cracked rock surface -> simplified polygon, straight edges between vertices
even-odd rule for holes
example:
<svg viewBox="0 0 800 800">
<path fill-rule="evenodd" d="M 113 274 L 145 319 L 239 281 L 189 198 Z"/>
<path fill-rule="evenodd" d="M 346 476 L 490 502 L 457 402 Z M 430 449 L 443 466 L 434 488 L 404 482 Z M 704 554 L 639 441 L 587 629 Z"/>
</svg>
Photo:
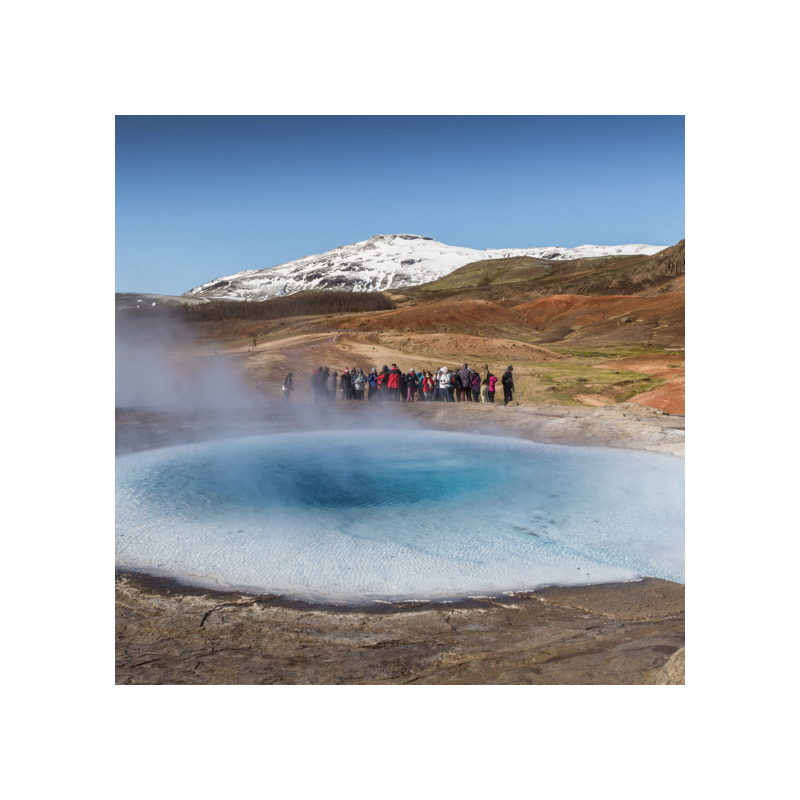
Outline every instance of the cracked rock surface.
<svg viewBox="0 0 800 800">
<path fill-rule="evenodd" d="M 393 606 L 352 609 L 286 605 L 281 598 L 195 590 L 141 576 L 117 575 L 116 590 L 117 647 L 116 682 L 126 684 L 655 684 L 672 655 L 682 647 L 684 638 L 684 586 L 652 578 L 635 583 L 543 590 L 520 597 L 458 604 L 424 604 L 407 610 Z"/>
</svg>

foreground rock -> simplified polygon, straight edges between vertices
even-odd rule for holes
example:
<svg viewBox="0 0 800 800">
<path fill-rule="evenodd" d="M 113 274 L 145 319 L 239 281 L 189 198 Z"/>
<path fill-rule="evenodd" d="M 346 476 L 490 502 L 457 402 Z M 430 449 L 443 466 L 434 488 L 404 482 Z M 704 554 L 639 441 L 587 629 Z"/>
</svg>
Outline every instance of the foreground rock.
<svg viewBox="0 0 800 800">
<path fill-rule="evenodd" d="M 658 685 L 685 685 L 685 648 L 682 648 L 673 654 L 656 676 L 654 683 Z"/>
<path fill-rule="evenodd" d="M 397 607 L 350 609 L 287 605 L 281 598 L 194 590 L 128 574 L 116 577 L 116 681 L 120 684 L 649 684 L 661 679 L 664 666 L 684 642 L 684 586 L 654 579 L 634 583 L 544 590 L 522 597 L 457 605 L 425 604 L 408 610 Z"/>
</svg>

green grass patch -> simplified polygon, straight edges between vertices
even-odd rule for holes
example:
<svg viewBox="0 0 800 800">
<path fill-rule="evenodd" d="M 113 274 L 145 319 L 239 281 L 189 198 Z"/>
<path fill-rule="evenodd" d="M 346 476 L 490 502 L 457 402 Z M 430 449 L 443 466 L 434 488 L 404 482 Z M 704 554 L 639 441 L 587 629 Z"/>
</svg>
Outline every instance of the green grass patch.
<svg viewBox="0 0 800 800">
<path fill-rule="evenodd" d="M 629 398 L 665 383 L 664 379 L 655 378 L 646 374 L 621 370 L 597 369 L 592 365 L 622 355 L 605 352 L 598 356 L 595 352 L 593 358 L 577 358 L 544 364 L 515 364 L 517 371 L 515 375 L 516 398 L 522 405 L 565 405 L 570 406 L 585 405 L 576 395 L 602 396 L 604 404 L 624 402 Z"/>
</svg>

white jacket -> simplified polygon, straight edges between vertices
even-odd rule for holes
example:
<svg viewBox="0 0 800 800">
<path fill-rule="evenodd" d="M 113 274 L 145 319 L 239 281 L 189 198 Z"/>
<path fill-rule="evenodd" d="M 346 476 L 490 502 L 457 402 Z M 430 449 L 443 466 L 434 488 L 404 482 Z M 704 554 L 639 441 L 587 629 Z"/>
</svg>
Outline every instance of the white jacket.
<svg viewBox="0 0 800 800">
<path fill-rule="evenodd" d="M 438 383 L 440 388 L 446 389 L 452 385 L 452 374 L 448 371 L 441 372 L 441 370 L 437 375 Z"/>
</svg>

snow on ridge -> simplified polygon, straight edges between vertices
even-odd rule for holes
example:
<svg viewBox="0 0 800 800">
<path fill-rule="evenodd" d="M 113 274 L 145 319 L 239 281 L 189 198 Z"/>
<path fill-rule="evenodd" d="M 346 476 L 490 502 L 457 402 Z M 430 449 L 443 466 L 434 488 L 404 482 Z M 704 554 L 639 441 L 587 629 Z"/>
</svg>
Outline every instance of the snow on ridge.
<svg viewBox="0 0 800 800">
<path fill-rule="evenodd" d="M 652 255 L 667 247 L 635 244 L 613 246 L 583 245 L 574 248 L 554 247 L 516 248 L 479 250 L 447 245 L 428 237 L 409 234 L 375 235 L 367 240 L 338 247 L 318 255 L 312 255 L 266 269 L 246 271 L 215 279 L 186 292 L 185 296 L 241 300 L 263 300 L 275 296 L 283 296 L 310 289 L 340 289 L 352 291 L 383 291 L 422 284 L 442 277 L 471 262 L 499 258 L 526 256 L 549 260 L 573 260 L 578 258 L 611 255 Z"/>
</svg>

